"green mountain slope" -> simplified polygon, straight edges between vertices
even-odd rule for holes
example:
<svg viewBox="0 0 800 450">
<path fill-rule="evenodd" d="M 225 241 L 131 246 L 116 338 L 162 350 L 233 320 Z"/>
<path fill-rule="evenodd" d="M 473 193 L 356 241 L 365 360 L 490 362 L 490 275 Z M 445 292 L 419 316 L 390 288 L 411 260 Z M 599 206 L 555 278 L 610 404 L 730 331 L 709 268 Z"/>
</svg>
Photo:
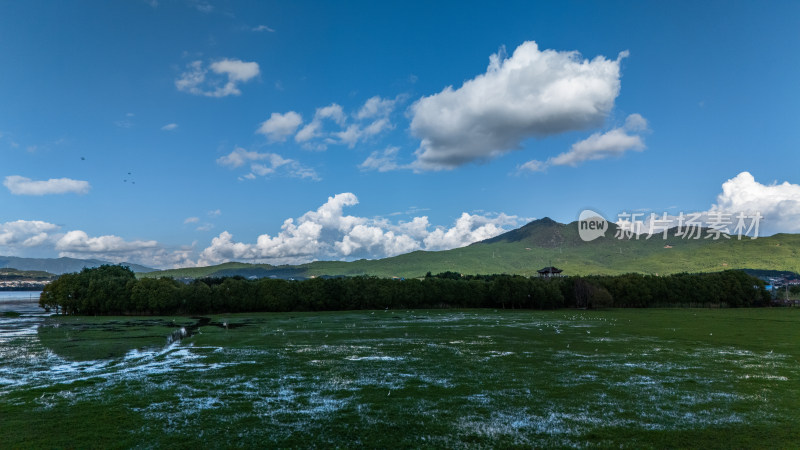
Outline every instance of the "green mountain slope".
<svg viewBox="0 0 800 450">
<path fill-rule="evenodd" d="M 259 270 L 269 271 L 275 268 L 275 266 L 264 264 L 252 264 L 237 262 L 229 262 L 213 266 L 181 268 L 158 271 L 153 271 L 146 273 L 137 273 L 137 277 L 156 277 L 167 276 L 175 278 L 195 278 L 225 276 L 241 275 L 245 276 L 246 271 Z"/>
<path fill-rule="evenodd" d="M 43 271 L 58 275 L 65 273 L 78 272 L 84 268 L 97 267 L 104 264 L 115 264 L 107 261 L 92 259 L 78 259 L 65 257 L 57 258 L 26 258 L 10 256 L 0 256 L 0 268 L 14 268 L 20 270 L 24 270 Z M 131 263 L 124 262 L 120 265 L 128 266 L 135 272 L 153 272 L 153 268 Z"/>
<path fill-rule="evenodd" d="M 57 276 L 51 273 L 42 271 L 24 270 L 19 270 L 12 268 L 2 268 L 0 271 L 0 281 L 15 280 L 36 280 L 38 281 L 55 279 Z"/>
<path fill-rule="evenodd" d="M 670 230 L 668 240 L 658 235 L 648 238 L 616 240 L 617 227 L 611 223 L 605 236 L 590 242 L 584 242 L 579 238 L 577 222 L 563 224 L 544 218 L 490 239 L 452 250 L 431 252 L 419 251 L 379 260 L 361 260 L 350 262 L 322 261 L 294 266 L 277 266 L 230 263 L 211 267 L 179 269 L 149 273 L 141 276 L 200 277 L 205 276 L 236 275 L 239 268 L 245 276 L 270 276 L 302 278 L 325 275 L 359 275 L 366 274 L 384 277 L 419 277 L 428 272 L 437 273 L 447 271 L 472 274 L 510 273 L 530 276 L 543 267 L 552 265 L 564 270 L 567 275 L 640 273 L 665 274 L 684 272 L 710 272 L 731 269 L 758 269 L 800 271 L 800 234 L 779 234 L 768 237 L 735 239 L 683 239 L 674 236 L 674 230 Z M 702 230 L 703 237 L 708 233 Z"/>
</svg>

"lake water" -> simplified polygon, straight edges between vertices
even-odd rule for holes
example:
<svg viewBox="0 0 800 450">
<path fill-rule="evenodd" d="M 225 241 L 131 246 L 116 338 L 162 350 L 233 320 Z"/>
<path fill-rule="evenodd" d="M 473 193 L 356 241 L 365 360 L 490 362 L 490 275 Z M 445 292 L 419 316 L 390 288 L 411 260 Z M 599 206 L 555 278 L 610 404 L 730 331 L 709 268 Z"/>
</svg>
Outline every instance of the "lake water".
<svg viewBox="0 0 800 450">
<path fill-rule="evenodd" d="M 0 291 L 0 354 L 5 354 L 5 344 L 14 339 L 22 337 L 31 337 L 35 336 L 37 328 L 43 321 L 45 316 L 49 314 L 43 309 L 38 306 L 38 302 L 41 291 Z M 6 317 L 2 314 L 10 311 L 21 313 L 21 317 Z M 4 378 L 0 375 L 0 379 Z"/>
<path fill-rule="evenodd" d="M 0 291 L 0 313 L 11 311 L 18 312 L 22 314 L 37 314 L 44 313 L 44 310 L 38 306 L 39 297 L 42 291 Z"/>
</svg>

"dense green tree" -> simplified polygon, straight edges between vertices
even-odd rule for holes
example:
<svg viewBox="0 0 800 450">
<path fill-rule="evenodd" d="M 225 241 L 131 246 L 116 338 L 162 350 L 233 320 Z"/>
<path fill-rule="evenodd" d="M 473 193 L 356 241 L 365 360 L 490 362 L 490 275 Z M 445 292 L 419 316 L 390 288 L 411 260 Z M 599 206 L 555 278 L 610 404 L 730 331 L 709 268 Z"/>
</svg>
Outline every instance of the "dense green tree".
<svg viewBox="0 0 800 450">
<path fill-rule="evenodd" d="M 118 266 L 103 266 L 63 275 L 45 288 L 40 297 L 40 306 L 66 314 L 195 314 L 262 311 L 308 311 L 374 309 L 471 307 L 549 309 L 568 307 L 587 308 L 715 305 L 733 307 L 769 305 L 770 297 L 761 281 L 740 271 L 702 274 L 680 274 L 664 277 L 635 274 L 544 279 L 501 274 L 466 276 L 452 272 L 435 275 L 428 274 L 423 279 L 388 279 L 365 276 L 345 278 L 319 278 L 303 281 L 290 281 L 275 279 L 250 280 L 240 277 L 199 279 L 186 284 L 168 278 L 136 280 L 130 269 Z"/>
<path fill-rule="evenodd" d="M 181 304 L 181 287 L 179 283 L 170 278 L 145 278 L 135 283 L 131 290 L 131 304 L 134 305 L 136 311 L 146 311 L 151 314 L 166 314 L 178 311 Z"/>
</svg>

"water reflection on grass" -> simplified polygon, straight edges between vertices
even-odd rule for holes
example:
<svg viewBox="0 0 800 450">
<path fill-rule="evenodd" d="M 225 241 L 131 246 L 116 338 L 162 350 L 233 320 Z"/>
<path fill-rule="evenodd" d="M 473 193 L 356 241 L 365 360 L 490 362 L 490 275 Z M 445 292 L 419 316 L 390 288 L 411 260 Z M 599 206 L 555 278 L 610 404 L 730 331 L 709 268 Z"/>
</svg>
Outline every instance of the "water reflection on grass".
<svg viewBox="0 0 800 450">
<path fill-rule="evenodd" d="M 375 311 L 146 318 L 64 317 L 41 319 L 41 327 L 0 342 L 0 416 L 0 432 L 10 443 L 67 446 L 103 445 L 104 439 L 114 446 L 218 445 L 323 446 L 452 446 L 475 445 L 569 446 L 587 443 L 605 446 L 622 442 L 634 447 L 732 444 L 736 446 L 789 445 L 800 437 L 793 424 L 800 409 L 800 395 L 794 387 L 800 378 L 800 313 L 789 310 L 714 310 L 512 311 L 462 310 L 454 311 Z M 65 426 L 70 425 L 69 435 L 39 435 L 34 427 Z"/>
</svg>

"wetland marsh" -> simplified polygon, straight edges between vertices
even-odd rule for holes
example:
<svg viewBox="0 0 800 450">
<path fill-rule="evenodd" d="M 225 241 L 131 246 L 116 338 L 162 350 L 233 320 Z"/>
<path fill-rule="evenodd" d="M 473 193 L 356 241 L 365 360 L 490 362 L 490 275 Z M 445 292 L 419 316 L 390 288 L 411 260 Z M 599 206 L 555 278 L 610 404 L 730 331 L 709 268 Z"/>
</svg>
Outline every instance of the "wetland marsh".
<svg viewBox="0 0 800 450">
<path fill-rule="evenodd" d="M 787 447 L 799 442 L 800 312 L 790 309 L 657 309 L 586 311 L 481 310 L 409 310 L 239 314 L 197 317 L 52 317 L 29 313 L 17 318 L 2 318 L 0 344 L 0 431 L 5 445 L 62 447 L 331 446 L 396 447 L 529 446 L 718 447 Z"/>
</svg>

